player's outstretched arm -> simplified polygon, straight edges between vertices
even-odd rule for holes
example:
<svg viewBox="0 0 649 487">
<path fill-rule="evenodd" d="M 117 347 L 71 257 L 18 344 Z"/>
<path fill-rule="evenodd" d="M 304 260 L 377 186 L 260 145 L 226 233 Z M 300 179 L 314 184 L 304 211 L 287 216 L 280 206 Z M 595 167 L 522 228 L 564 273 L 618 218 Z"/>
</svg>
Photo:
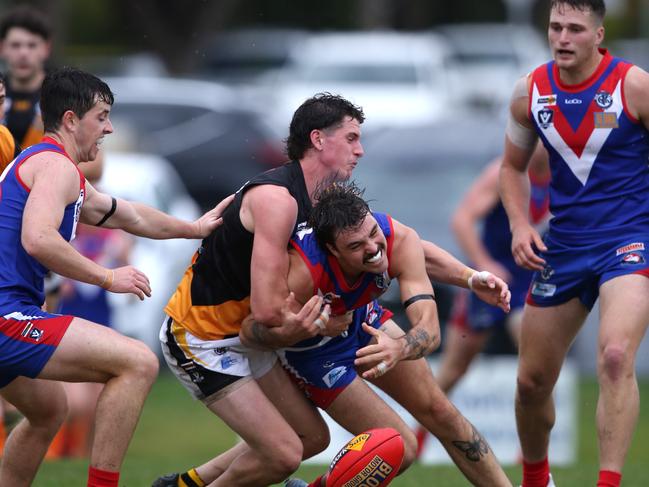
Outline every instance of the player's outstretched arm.
<svg viewBox="0 0 649 487">
<path fill-rule="evenodd" d="M 431 280 L 442 283 L 471 289 L 482 300 L 492 305 L 497 306 L 507 312 L 509 311 L 510 293 L 507 283 L 500 277 L 491 273 L 480 273 L 474 269 L 468 267 L 448 252 L 429 241 L 422 240 L 421 243 L 425 258 L 426 272 Z"/>
<path fill-rule="evenodd" d="M 132 234 L 153 239 L 188 238 L 203 238 L 207 236 L 222 223 L 222 214 L 233 199 L 233 195 L 228 196 L 215 207 L 207 212 L 198 219 L 192 222 L 181 220 L 156 209 L 138 202 L 131 202 L 115 198 L 99 192 L 86 181 L 87 196 L 81 215 L 81 222 L 93 225 L 100 225 L 109 228 L 120 228 Z"/>
</svg>

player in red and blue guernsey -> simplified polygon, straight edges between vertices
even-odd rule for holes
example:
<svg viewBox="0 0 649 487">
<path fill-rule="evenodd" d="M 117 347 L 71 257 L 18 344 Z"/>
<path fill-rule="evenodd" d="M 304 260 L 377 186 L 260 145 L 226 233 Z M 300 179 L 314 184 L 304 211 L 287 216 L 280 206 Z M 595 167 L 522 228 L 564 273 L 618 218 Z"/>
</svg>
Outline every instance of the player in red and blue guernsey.
<svg viewBox="0 0 649 487">
<path fill-rule="evenodd" d="M 46 134 L 42 142 L 25 150 L 0 176 L 0 394 L 26 417 L 13 430 L 6 442 L 0 470 L 0 485 L 27 486 L 31 484 L 49 444 L 67 413 L 65 393 L 60 381 L 106 383 L 98 403 L 88 485 L 94 487 L 117 487 L 120 467 L 148 391 L 157 375 L 157 358 L 145 345 L 92 322 L 68 315 L 56 315 L 40 310 L 45 300 L 43 279 L 48 269 L 66 277 L 101 286 L 111 292 L 132 293 L 143 299 L 151 293 L 147 277 L 132 266 L 107 269 L 80 255 L 70 244 L 78 222 L 123 229 L 131 233 L 152 238 L 204 237 L 220 223 L 221 205 L 193 223 L 179 220 L 147 206 L 116 199 L 95 190 L 84 178 L 78 167 L 78 163 L 94 160 L 104 137 L 113 131 L 109 116 L 114 97 L 108 86 L 93 75 L 71 68 L 51 72 L 43 83 L 41 105 Z"/>
<path fill-rule="evenodd" d="M 439 322 L 432 288 L 426 268 L 422 243 L 414 230 L 382 213 L 371 213 L 358 188 L 352 184 L 337 184 L 323 191 L 314 207 L 309 222 L 311 227 L 300 230 L 291 241 L 289 287 L 299 303 L 316 294 L 323 295 L 335 315 L 353 310 L 352 320 L 346 332 L 334 337 L 320 336 L 279 351 L 285 367 L 314 403 L 350 432 L 357 434 L 370 428 L 393 427 L 403 436 L 406 452 L 400 471 L 406 470 L 416 456 L 417 442 L 412 430 L 358 375 L 372 382 L 401 404 L 438 438 L 463 473 L 474 485 L 491 486 L 511 485 L 484 439 L 450 402 L 435 380 L 424 357 L 439 345 Z M 398 280 L 402 301 L 412 328 L 406 334 L 391 318 L 391 313 L 383 309 L 376 300 L 387 288 L 391 279 Z M 255 323 L 247 320 L 242 329 L 241 338 L 260 346 L 254 333 Z M 357 413 L 357 404 L 363 404 L 363 415 Z M 295 478 L 290 485 L 306 485 Z M 320 485 L 318 480 L 309 485 Z"/>
<path fill-rule="evenodd" d="M 553 0 L 551 6 L 548 36 L 554 60 L 521 79 L 514 89 L 500 178 L 502 195 L 513 234 L 512 250 L 519 265 L 536 270 L 524 313 L 520 346 L 516 411 L 523 458 L 523 487 L 553 486 L 547 459 L 550 431 L 554 421 L 552 391 L 569 348 L 598 296 L 600 300 L 600 325 L 598 349 L 598 376 L 600 388 L 597 413 L 600 460 L 599 486 L 618 486 L 639 410 L 639 399 L 635 373 L 635 355 L 649 323 L 649 266 L 647 250 L 649 246 L 649 164 L 649 74 L 599 48 L 604 36 L 605 5 L 602 0 Z M 549 152 L 551 169 L 550 208 L 553 218 L 544 242 L 527 220 L 527 193 L 523 182 L 527 161 L 538 136 Z"/>
<path fill-rule="evenodd" d="M 400 469 L 405 470 L 414 460 L 417 444 L 414 435 L 400 417 L 372 392 L 358 374 L 376 383 L 408 408 L 440 439 L 465 475 L 476 485 L 510 485 L 482 437 L 452 405 L 437 385 L 423 356 L 439 343 L 439 333 L 436 307 L 429 277 L 448 284 L 470 286 L 476 294 L 508 311 L 510 294 L 504 281 L 488 273 L 477 273 L 431 242 L 421 241 L 413 230 L 381 213 L 371 213 L 356 187 L 339 183 L 320 193 L 310 217 L 311 226 L 300 224 L 290 241 L 288 283 L 290 294 L 286 302 L 295 311 L 300 309 L 300 303 L 319 295 L 331 310 L 333 320 L 321 315 L 314 323 L 322 328 L 318 334 L 296 344 L 294 340 L 287 343 L 281 327 L 269 328 L 250 317 L 242 322 L 241 341 L 251 348 L 278 349 L 286 369 L 315 405 L 324 409 L 342 425 L 352 432 L 374 427 L 394 427 L 403 435 L 406 446 L 406 457 Z M 184 474 L 170 474 L 155 480 L 154 487 L 175 487 L 185 483 L 200 487 L 219 480 L 233 463 L 251 450 L 244 442 Z M 392 314 L 380 306 L 376 300 L 387 288 L 392 277 L 399 282 L 405 307 L 413 328 L 407 335 L 390 319 Z M 264 392 L 272 390 L 275 401 L 290 402 L 287 395 L 276 394 L 278 383 L 270 372 L 255 378 Z M 305 459 L 321 451 L 328 443 L 327 438 L 303 438 Z M 286 485 L 301 486 L 308 484 L 298 479 L 290 479 Z M 355 405 L 363 403 L 364 415 L 357 415 Z M 308 485 L 321 486 L 321 478 Z M 286 419 L 297 422 L 297 416 Z"/>
</svg>

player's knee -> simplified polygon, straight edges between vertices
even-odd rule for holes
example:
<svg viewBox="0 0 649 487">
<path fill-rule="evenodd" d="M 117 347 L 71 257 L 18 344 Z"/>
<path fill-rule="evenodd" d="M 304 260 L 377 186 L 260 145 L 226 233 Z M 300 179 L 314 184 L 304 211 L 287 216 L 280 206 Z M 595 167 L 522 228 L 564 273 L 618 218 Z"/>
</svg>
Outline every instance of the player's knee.
<svg viewBox="0 0 649 487">
<path fill-rule="evenodd" d="M 610 381 L 616 381 L 621 379 L 625 374 L 633 372 L 633 358 L 625 346 L 618 344 L 609 344 L 604 346 L 600 352 L 599 363 L 600 374 Z"/>
<path fill-rule="evenodd" d="M 295 472 L 299 467 L 302 460 L 303 452 L 303 446 L 297 435 L 295 438 L 287 441 L 278 442 L 277 446 L 270 452 L 266 452 L 266 456 L 271 457 L 267 460 L 273 480 L 273 482 L 280 482 Z"/>
<path fill-rule="evenodd" d="M 324 451 L 330 445 L 330 432 L 323 420 L 323 427 L 309 433 L 303 440 L 303 459 L 308 459 Z"/>
<path fill-rule="evenodd" d="M 519 374 L 517 378 L 517 398 L 523 403 L 533 402 L 544 396 L 551 394 L 552 390 L 552 386 L 546 378 L 541 374 Z"/>
<path fill-rule="evenodd" d="M 133 365 L 132 366 L 133 370 L 139 378 L 149 384 L 153 383 L 157 377 L 159 368 L 159 363 L 155 354 L 143 343 L 137 341 L 137 351 L 134 357 Z"/>
<path fill-rule="evenodd" d="M 65 393 L 61 387 L 60 393 L 49 394 L 47 401 L 40 404 L 37 411 L 26 415 L 26 417 L 32 425 L 38 428 L 46 429 L 54 436 L 67 417 L 69 408 Z"/>
<path fill-rule="evenodd" d="M 400 431 L 404 444 L 404 457 L 399 471 L 400 473 L 404 471 L 411 466 L 417 457 L 418 444 L 416 436 L 412 430 L 408 429 L 407 431 Z"/>
</svg>

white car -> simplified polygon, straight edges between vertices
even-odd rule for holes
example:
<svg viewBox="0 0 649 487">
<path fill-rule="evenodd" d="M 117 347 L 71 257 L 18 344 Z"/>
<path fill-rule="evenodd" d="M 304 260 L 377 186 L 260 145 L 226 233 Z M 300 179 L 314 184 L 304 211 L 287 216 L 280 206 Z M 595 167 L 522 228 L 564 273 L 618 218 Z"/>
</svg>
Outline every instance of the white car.
<svg viewBox="0 0 649 487">
<path fill-rule="evenodd" d="M 447 64 L 453 96 L 461 106 L 501 111 L 506 107 L 516 80 L 534 68 L 550 59 L 547 42 L 539 32 L 529 26 L 516 25 L 500 23 L 467 23 L 440 26 L 434 30 L 447 40 L 451 52 Z"/>
<path fill-rule="evenodd" d="M 154 351 L 159 354 L 158 332 L 164 317 L 163 309 L 180 280 L 193 254 L 200 244 L 199 240 L 178 239 L 166 240 L 155 240 L 137 237 L 132 237 L 135 239 L 130 258 L 130 264 L 144 272 L 150 280 L 153 295 L 143 301 L 132 295 L 110 293 L 109 297 L 113 312 L 113 327 L 124 334 L 139 339 L 145 343 Z M 167 160 L 159 156 L 150 154 L 113 152 L 109 150 L 105 156 L 103 175 L 98 187 L 101 191 L 123 199 L 141 202 L 182 219 L 194 220 L 200 216 L 199 207 L 189 195 L 178 175 Z"/>
<path fill-rule="evenodd" d="M 296 46 L 285 69 L 277 74 L 272 91 L 275 95 L 275 102 L 269 106 L 272 125 L 284 129 L 288 128 L 293 112 L 302 102 L 316 93 L 324 91 L 340 95 L 362 107 L 367 118 L 363 129 L 411 125 L 432 122 L 442 118 L 451 107 L 444 66 L 447 51 L 444 42 L 439 37 L 429 34 L 400 33 L 389 31 L 314 34 L 304 42 Z"/>
</svg>

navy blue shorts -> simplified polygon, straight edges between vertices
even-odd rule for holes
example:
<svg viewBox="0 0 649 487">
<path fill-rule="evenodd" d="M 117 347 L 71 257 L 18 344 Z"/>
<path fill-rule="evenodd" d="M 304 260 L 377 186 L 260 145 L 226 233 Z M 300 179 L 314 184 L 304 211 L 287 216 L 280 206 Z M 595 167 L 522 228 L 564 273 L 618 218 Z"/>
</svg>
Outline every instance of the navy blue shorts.
<svg viewBox="0 0 649 487">
<path fill-rule="evenodd" d="M 35 306 L 27 306 L 13 312 L 0 317 L 0 388 L 7 385 L 19 376 L 34 378 L 38 376 L 56 349 L 74 317 L 69 315 L 57 315 L 46 312 Z"/>
<path fill-rule="evenodd" d="M 376 328 L 393 316 L 392 312 L 383 308 L 375 300 L 367 305 L 354 311 L 353 319 L 346 333 L 337 337 L 320 337 L 319 341 L 311 346 L 299 349 L 289 348 L 278 351 L 282 363 L 295 383 L 301 388 L 314 404 L 325 410 L 341 392 L 353 381 L 357 374 L 354 364 L 356 357 L 356 351 L 368 344 L 373 337 L 361 329 L 363 322 Z"/>
<path fill-rule="evenodd" d="M 646 249 L 649 248 L 649 234 L 637 234 L 629 237 L 612 238 L 580 245 L 573 242 L 568 245 L 548 235 L 545 240 L 548 250 L 540 255 L 546 260 L 545 269 L 534 273 L 527 298 L 527 304 L 538 306 L 556 306 L 577 297 L 589 311 L 599 296 L 599 287 L 605 282 L 616 277 L 629 274 L 641 274 L 649 277 L 649 263 Z"/>
</svg>

